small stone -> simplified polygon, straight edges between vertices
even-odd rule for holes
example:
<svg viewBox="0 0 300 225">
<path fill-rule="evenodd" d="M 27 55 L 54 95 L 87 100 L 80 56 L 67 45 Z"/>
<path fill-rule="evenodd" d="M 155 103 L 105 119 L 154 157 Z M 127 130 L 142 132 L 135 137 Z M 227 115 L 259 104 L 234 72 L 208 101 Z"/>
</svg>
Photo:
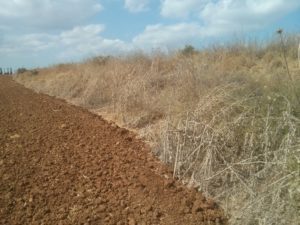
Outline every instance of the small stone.
<svg viewBox="0 0 300 225">
<path fill-rule="evenodd" d="M 17 139 L 21 137 L 19 134 L 15 134 L 11 136 L 10 135 L 10 139 Z"/>
<path fill-rule="evenodd" d="M 136 223 L 135 219 L 131 218 L 129 218 L 128 221 L 128 225 L 136 225 Z"/>
<path fill-rule="evenodd" d="M 107 208 L 103 205 L 100 205 L 98 208 L 99 213 L 100 212 L 104 212 L 106 209 Z"/>
</svg>

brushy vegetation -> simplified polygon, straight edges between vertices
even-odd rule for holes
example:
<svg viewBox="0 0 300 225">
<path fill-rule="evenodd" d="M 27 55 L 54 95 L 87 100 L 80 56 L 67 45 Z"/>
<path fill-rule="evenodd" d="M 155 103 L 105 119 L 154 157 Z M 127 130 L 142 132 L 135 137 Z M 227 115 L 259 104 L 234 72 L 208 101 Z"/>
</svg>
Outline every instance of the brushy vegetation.
<svg viewBox="0 0 300 225">
<path fill-rule="evenodd" d="M 18 68 L 16 72 L 18 73 L 16 74 L 21 74 L 27 72 L 28 70 L 27 69 L 22 67 L 23 68 Z"/>
<path fill-rule="evenodd" d="M 151 144 L 156 155 L 173 167 L 174 176 L 217 200 L 229 215 L 231 224 L 265 225 L 270 224 L 299 224 L 300 198 L 300 79 L 300 70 L 297 57 L 297 40 L 294 35 L 284 39 L 285 56 L 289 67 L 288 73 L 280 42 L 275 40 L 263 46 L 253 43 L 242 43 L 198 51 L 188 45 L 183 51 L 170 55 L 159 53 L 148 56 L 138 53 L 119 58 L 103 57 L 94 58 L 80 64 L 67 64 L 39 70 L 37 77 L 30 73 L 19 74 L 15 79 L 19 82 L 38 91 L 63 98 L 75 104 L 83 106 L 117 121 L 122 125 L 135 130 Z"/>
</svg>

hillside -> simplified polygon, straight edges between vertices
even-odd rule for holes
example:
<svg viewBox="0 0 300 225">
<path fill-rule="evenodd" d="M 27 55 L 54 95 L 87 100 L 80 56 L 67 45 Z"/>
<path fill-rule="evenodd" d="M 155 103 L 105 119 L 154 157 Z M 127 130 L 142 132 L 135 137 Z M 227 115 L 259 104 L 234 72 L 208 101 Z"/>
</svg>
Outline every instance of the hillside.
<svg viewBox="0 0 300 225">
<path fill-rule="evenodd" d="M 300 169 L 300 66 L 297 57 L 297 39 L 293 36 L 286 38 L 284 49 L 277 40 L 261 46 L 256 43 L 244 43 L 229 45 L 225 47 L 213 47 L 200 51 L 188 48 L 180 52 L 168 55 L 158 52 L 148 56 L 138 53 L 123 57 L 97 57 L 78 64 L 63 64 L 47 68 L 26 72 L 15 77 L 16 81 L 34 90 L 64 99 L 71 103 L 84 107 L 136 132 L 150 144 L 155 155 L 173 168 L 173 175 L 190 187 L 195 187 L 221 204 L 230 218 L 230 224 L 298 224 L 299 219 L 300 185 L 299 173 Z"/>
</svg>

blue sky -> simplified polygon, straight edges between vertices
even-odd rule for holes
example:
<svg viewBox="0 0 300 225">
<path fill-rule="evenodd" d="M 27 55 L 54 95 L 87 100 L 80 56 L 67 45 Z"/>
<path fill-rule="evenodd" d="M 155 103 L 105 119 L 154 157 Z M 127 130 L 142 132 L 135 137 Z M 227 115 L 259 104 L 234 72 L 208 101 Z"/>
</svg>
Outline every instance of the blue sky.
<svg viewBox="0 0 300 225">
<path fill-rule="evenodd" d="M 234 40 L 237 36 L 264 39 L 272 38 L 276 29 L 280 27 L 289 32 L 300 33 L 300 0 L 0 0 L 0 67 L 40 67 L 65 62 L 73 62 L 98 55 L 110 55 L 126 54 L 136 50 L 150 52 L 156 49 L 169 52 L 190 44 L 200 48 L 211 43 L 221 44 L 229 40 Z"/>
</svg>

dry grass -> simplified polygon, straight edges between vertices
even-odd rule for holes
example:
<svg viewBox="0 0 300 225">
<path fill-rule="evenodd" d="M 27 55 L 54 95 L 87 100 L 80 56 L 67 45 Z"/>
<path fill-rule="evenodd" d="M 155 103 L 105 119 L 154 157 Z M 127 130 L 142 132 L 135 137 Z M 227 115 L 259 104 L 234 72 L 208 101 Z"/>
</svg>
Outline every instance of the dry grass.
<svg viewBox="0 0 300 225">
<path fill-rule="evenodd" d="M 174 168 L 174 175 L 190 186 L 194 186 L 219 201 L 229 215 L 232 224 L 264 225 L 269 224 L 299 224 L 300 196 L 300 108 L 297 97 L 300 96 L 300 71 L 298 67 L 298 56 L 296 39 L 292 36 L 285 40 L 287 61 L 290 68 L 291 81 L 288 76 L 285 64 L 278 41 L 274 41 L 263 47 L 253 44 L 237 44 L 225 47 L 214 47 L 197 53 L 165 55 L 159 53 L 148 56 L 138 53 L 122 58 L 94 58 L 80 64 L 68 64 L 42 69 L 33 74 L 28 72 L 14 78 L 19 82 L 38 91 L 63 98 L 75 104 L 83 106 L 112 118 L 122 125 L 135 130 L 151 144 L 156 155 Z"/>
</svg>

